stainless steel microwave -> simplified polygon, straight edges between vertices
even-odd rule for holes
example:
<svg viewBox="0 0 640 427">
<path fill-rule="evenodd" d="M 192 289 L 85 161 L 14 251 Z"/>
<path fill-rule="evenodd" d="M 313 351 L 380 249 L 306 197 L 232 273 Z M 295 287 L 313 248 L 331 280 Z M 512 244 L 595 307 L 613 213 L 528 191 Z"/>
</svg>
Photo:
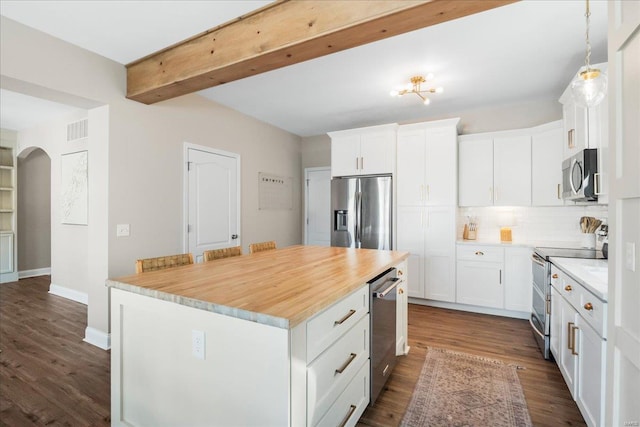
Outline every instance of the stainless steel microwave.
<svg viewBox="0 0 640 427">
<path fill-rule="evenodd" d="M 562 164 L 563 180 L 563 198 L 568 200 L 579 201 L 597 201 L 598 197 L 597 181 L 599 177 L 597 165 L 597 149 L 584 149 L 568 159 L 564 160 Z"/>
</svg>

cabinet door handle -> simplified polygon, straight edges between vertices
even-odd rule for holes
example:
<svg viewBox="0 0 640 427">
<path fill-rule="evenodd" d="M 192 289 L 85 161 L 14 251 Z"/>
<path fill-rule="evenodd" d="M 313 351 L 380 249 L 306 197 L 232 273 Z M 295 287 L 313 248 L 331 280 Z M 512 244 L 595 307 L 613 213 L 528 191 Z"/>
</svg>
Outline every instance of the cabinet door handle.
<svg viewBox="0 0 640 427">
<path fill-rule="evenodd" d="M 568 292 L 572 291 L 572 287 L 570 285 L 566 285 L 564 289 L 566 289 L 564 290 Z"/>
<path fill-rule="evenodd" d="M 340 424 L 339 427 L 344 427 L 347 423 L 355 411 L 356 409 L 356 405 L 350 405 L 350 409 L 346 416 Z"/>
<path fill-rule="evenodd" d="M 499 284 L 502 284 L 502 271 L 500 268 L 499 273 Z"/>
<path fill-rule="evenodd" d="M 571 149 L 575 148 L 575 143 L 574 139 L 575 129 L 570 129 L 568 132 L 568 148 Z"/>
<path fill-rule="evenodd" d="M 403 294 L 404 292 L 405 291 L 401 288 L 398 289 L 398 294 Z"/>
<path fill-rule="evenodd" d="M 361 161 L 361 165 L 360 169 L 363 170 L 364 168 L 364 157 L 360 157 Z"/>
<path fill-rule="evenodd" d="M 561 200 L 561 185 L 559 182 L 557 185 L 557 199 Z"/>
<path fill-rule="evenodd" d="M 430 199 L 430 185 L 427 185 L 426 188 L 426 201 L 429 201 Z"/>
<path fill-rule="evenodd" d="M 572 344 L 573 342 L 572 349 L 572 355 L 576 355 L 576 357 L 579 353 L 576 350 L 575 345 L 576 347 L 576 333 L 575 335 L 576 330 L 578 330 L 580 329 L 576 326 L 572 326 L 572 332 L 571 330 L 572 336 Z"/>
<path fill-rule="evenodd" d="M 475 255 L 482 256 L 485 254 L 481 251 L 477 251 L 476 250 Z"/>
<path fill-rule="evenodd" d="M 572 338 L 573 337 L 572 330 L 574 323 L 570 322 L 568 322 L 567 327 L 567 341 L 568 349 L 574 351 L 573 347 L 573 343 Z"/>
<path fill-rule="evenodd" d="M 584 305 L 584 309 L 588 311 L 592 311 L 593 310 L 593 306 L 592 303 L 588 302 Z"/>
<path fill-rule="evenodd" d="M 340 319 L 336 321 L 334 321 L 334 326 L 340 325 L 344 323 L 344 322 L 354 314 L 356 313 L 356 310 L 351 309 L 345 316 Z"/>
<path fill-rule="evenodd" d="M 545 308 L 546 314 L 551 314 L 551 301 L 547 299 L 545 302 Z"/>
<path fill-rule="evenodd" d="M 343 373 L 346 368 L 351 364 L 356 357 L 357 356 L 355 353 L 351 353 L 347 361 L 339 368 L 335 370 L 335 374 L 339 374 Z"/>
</svg>

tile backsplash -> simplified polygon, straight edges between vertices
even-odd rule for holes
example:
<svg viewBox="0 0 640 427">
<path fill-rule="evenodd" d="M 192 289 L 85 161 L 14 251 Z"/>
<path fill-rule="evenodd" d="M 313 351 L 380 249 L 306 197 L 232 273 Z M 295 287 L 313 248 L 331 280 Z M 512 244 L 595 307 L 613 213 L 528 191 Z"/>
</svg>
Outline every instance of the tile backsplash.
<svg viewBox="0 0 640 427">
<path fill-rule="evenodd" d="M 580 228 L 579 221 L 582 216 L 588 216 L 598 218 L 608 225 L 608 205 L 583 205 L 579 206 L 539 207 L 489 207 L 459 208 L 458 212 L 457 235 L 458 239 L 462 239 L 463 228 L 469 217 L 475 217 L 478 225 L 477 236 L 477 241 L 500 241 L 500 228 L 503 222 L 511 222 L 513 244 L 528 243 L 540 246 L 547 244 L 555 246 L 580 247 L 583 235 Z M 597 238 L 597 248 L 602 247 L 602 240 Z"/>
</svg>

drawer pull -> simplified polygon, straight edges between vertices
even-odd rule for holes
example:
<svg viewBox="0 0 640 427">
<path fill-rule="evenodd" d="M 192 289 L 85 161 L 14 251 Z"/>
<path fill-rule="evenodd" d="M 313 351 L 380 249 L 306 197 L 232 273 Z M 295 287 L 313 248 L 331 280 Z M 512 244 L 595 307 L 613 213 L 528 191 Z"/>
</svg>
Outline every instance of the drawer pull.
<svg viewBox="0 0 640 427">
<path fill-rule="evenodd" d="M 344 427 L 347 423 L 355 411 L 356 409 L 356 405 L 350 405 L 350 409 L 346 416 L 340 424 L 339 427 Z"/>
<path fill-rule="evenodd" d="M 335 374 L 339 374 L 343 373 L 345 369 L 349 366 L 356 357 L 357 356 L 355 353 L 351 353 L 348 360 L 338 369 L 335 370 Z"/>
<path fill-rule="evenodd" d="M 404 292 L 405 291 L 401 288 L 398 289 L 398 294 L 403 294 Z"/>
<path fill-rule="evenodd" d="M 477 251 L 476 250 L 475 255 L 482 256 L 485 254 L 481 251 Z"/>
<path fill-rule="evenodd" d="M 593 305 L 589 302 L 588 302 L 584 305 L 584 309 L 590 311 L 594 310 L 593 309 Z"/>
<path fill-rule="evenodd" d="M 397 275 L 399 276 L 403 276 L 403 274 L 404 274 L 402 270 L 398 270 Z"/>
<path fill-rule="evenodd" d="M 572 331 L 571 331 L 573 340 L 572 338 L 573 343 L 572 348 L 572 355 L 579 355 L 579 354 L 576 350 L 576 338 L 575 331 L 580 329 L 576 326 L 572 326 Z"/>
<path fill-rule="evenodd" d="M 334 321 L 334 326 L 340 325 L 344 323 L 344 322 L 354 314 L 356 313 L 356 310 L 351 309 L 345 316 L 340 319 L 336 321 Z"/>
<path fill-rule="evenodd" d="M 566 285 L 564 289 L 566 289 L 564 290 L 568 292 L 572 291 L 572 287 L 570 285 Z"/>
<path fill-rule="evenodd" d="M 555 272 L 552 276 L 553 279 L 557 279 L 558 278 L 558 274 L 556 273 Z"/>
</svg>

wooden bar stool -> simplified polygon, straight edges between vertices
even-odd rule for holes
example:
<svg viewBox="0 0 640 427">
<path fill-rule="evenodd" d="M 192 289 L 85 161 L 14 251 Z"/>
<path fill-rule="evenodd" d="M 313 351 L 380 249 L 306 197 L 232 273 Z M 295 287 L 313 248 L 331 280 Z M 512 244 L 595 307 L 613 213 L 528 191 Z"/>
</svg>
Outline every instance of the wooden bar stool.
<svg viewBox="0 0 640 427">
<path fill-rule="evenodd" d="M 253 253 L 276 249 L 276 245 L 275 241 L 269 241 L 265 242 L 255 243 L 249 245 L 249 247 L 250 253 L 254 254 Z"/>
<path fill-rule="evenodd" d="M 186 265 L 193 264 L 193 257 L 191 253 L 181 254 L 143 259 L 136 260 L 136 273 L 140 273 L 145 272 L 159 270 Z"/>
<path fill-rule="evenodd" d="M 239 245 L 235 247 L 225 248 L 212 250 L 208 250 L 203 252 L 203 257 L 205 262 L 231 257 L 238 256 L 242 255 L 242 249 Z"/>
</svg>

